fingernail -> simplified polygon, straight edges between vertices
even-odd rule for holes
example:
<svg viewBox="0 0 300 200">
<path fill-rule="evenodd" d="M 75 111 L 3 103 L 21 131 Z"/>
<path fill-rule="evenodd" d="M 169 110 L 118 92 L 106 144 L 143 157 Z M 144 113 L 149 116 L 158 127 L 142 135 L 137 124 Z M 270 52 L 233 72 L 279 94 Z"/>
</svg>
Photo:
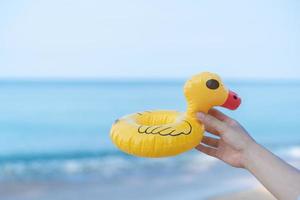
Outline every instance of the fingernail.
<svg viewBox="0 0 300 200">
<path fill-rule="evenodd" d="M 205 114 L 201 112 L 199 112 L 196 114 L 198 119 L 201 120 L 203 120 L 205 118 Z"/>
</svg>

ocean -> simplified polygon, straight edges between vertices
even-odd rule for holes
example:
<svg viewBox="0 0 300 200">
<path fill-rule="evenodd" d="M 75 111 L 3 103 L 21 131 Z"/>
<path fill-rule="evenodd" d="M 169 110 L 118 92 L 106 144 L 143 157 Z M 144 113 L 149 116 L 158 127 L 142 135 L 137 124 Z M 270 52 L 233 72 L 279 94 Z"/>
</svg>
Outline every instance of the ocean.
<svg viewBox="0 0 300 200">
<path fill-rule="evenodd" d="M 148 159 L 134 157 L 119 151 L 111 142 L 109 136 L 109 130 L 114 120 L 126 114 L 144 110 L 165 109 L 184 111 L 186 106 L 183 94 L 184 80 L 168 81 L 39 81 L 0 81 L 0 183 L 34 182 L 38 181 L 47 182 L 59 181 L 80 183 L 95 182 L 104 188 L 101 194 L 106 197 L 127 199 L 141 195 L 153 200 L 159 191 L 160 199 L 174 198 L 183 195 L 188 199 L 196 197 L 204 198 L 221 193 L 252 185 L 256 182 L 247 172 L 241 169 L 234 169 L 216 160 L 194 150 L 175 157 L 159 159 Z M 300 161 L 300 110 L 298 106 L 300 101 L 300 81 L 261 81 L 226 81 L 228 87 L 239 94 L 242 99 L 242 103 L 239 109 L 235 111 L 220 109 L 240 122 L 259 143 L 264 145 L 287 161 L 298 166 Z M 171 192 L 173 187 L 184 189 Z M 112 189 L 118 184 L 118 192 Z M 130 185 L 134 185 L 137 189 L 133 189 Z M 232 184 L 228 184 L 229 178 Z"/>
</svg>

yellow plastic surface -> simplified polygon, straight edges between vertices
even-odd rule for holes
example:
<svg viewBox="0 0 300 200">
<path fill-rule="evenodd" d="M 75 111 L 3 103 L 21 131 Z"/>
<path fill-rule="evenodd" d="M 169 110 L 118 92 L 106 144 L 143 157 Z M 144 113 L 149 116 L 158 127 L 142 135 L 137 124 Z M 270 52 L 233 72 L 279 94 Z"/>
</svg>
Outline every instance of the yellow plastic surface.
<svg viewBox="0 0 300 200">
<path fill-rule="evenodd" d="M 225 102 L 228 95 L 228 90 L 223 84 L 219 76 L 215 74 L 207 72 L 204 72 L 194 76 L 185 83 L 184 92 L 187 102 L 187 111 L 183 113 L 175 111 L 160 110 L 154 111 L 145 111 L 125 116 L 117 120 L 114 124 L 111 129 L 110 135 L 113 142 L 119 149 L 129 154 L 142 157 L 164 157 L 177 155 L 193 148 L 200 143 L 204 133 L 204 127 L 196 118 L 196 113 L 199 111 L 206 112 L 213 106 L 221 105 Z M 217 80 L 221 85 L 216 89 L 209 89 L 206 84 L 206 82 L 211 79 Z"/>
</svg>

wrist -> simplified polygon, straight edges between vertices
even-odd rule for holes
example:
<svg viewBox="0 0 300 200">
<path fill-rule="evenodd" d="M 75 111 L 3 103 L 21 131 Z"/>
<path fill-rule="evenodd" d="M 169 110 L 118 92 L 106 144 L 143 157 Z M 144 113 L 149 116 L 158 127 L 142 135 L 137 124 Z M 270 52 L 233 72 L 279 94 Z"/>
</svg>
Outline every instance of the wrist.
<svg viewBox="0 0 300 200">
<path fill-rule="evenodd" d="M 253 140 L 249 141 L 245 149 L 243 150 L 242 155 L 242 163 L 244 168 L 248 170 L 250 170 L 251 166 L 252 163 L 255 162 L 255 155 L 257 154 L 258 150 L 260 147 L 260 145 Z"/>
</svg>

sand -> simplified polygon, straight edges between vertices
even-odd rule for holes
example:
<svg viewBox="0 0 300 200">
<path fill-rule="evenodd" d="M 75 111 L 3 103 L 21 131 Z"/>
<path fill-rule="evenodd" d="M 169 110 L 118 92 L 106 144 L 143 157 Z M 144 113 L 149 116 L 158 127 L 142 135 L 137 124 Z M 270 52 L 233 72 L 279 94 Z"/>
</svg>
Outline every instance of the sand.
<svg viewBox="0 0 300 200">
<path fill-rule="evenodd" d="M 129 187 L 118 187 L 117 184 L 115 188 L 96 183 L 77 183 L 55 182 L 27 182 L 19 183 L 12 183 L 0 184 L 0 200 L 63 200 L 68 199 L 77 200 L 88 199 L 92 200 L 101 199 L 120 199 L 120 195 L 124 197 L 123 199 L 138 199 L 142 197 L 142 199 L 151 200 L 185 199 L 210 200 L 276 200 L 269 192 L 262 188 L 250 189 L 246 189 L 243 191 L 224 194 L 215 197 L 207 198 L 201 198 L 195 188 L 191 191 L 182 191 L 173 196 L 167 193 L 154 189 L 148 188 L 148 192 L 146 193 L 139 190 L 133 190 Z M 180 187 L 175 190 L 179 191 Z"/>
<path fill-rule="evenodd" d="M 228 194 L 223 195 L 216 197 L 211 198 L 208 200 L 276 200 L 276 198 L 271 195 L 267 190 L 261 187 L 258 188 L 252 189 L 251 189 L 239 192 Z"/>
</svg>

